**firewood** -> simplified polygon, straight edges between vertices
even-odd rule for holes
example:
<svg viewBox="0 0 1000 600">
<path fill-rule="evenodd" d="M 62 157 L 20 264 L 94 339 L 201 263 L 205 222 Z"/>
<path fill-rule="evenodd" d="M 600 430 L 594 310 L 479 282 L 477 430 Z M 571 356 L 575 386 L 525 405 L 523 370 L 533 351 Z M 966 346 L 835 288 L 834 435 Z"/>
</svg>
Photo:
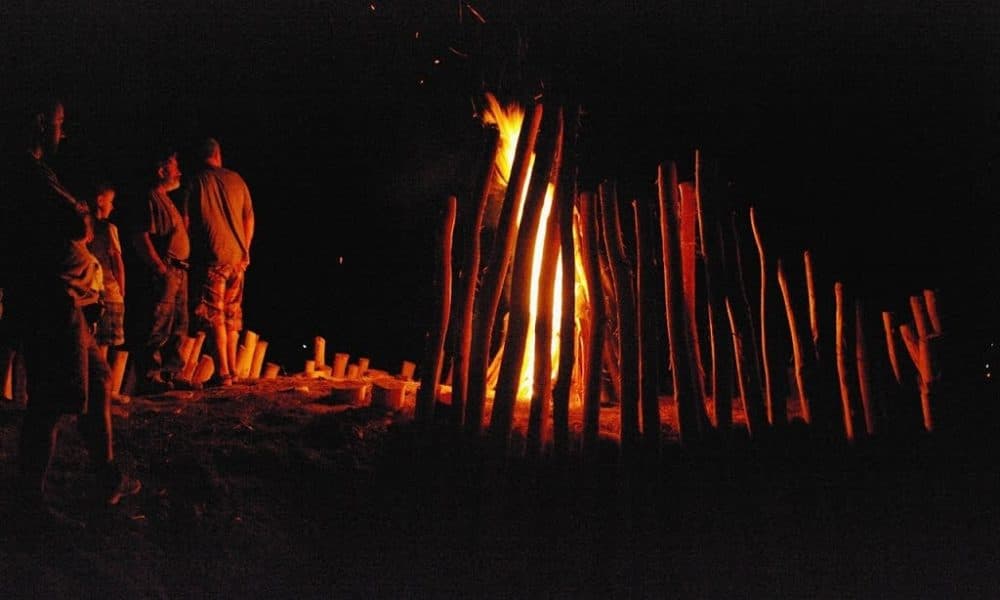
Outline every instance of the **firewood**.
<svg viewBox="0 0 1000 600">
<path fill-rule="evenodd" d="M 190 336 L 184 335 L 179 346 L 179 357 L 183 368 L 189 361 L 196 342 L 196 338 Z"/>
<path fill-rule="evenodd" d="M 126 368 L 129 351 L 118 349 L 114 353 L 111 359 L 111 394 L 120 394 Z"/>
<path fill-rule="evenodd" d="M 424 372 L 422 378 L 422 385 L 416 401 L 416 419 L 429 422 L 433 416 L 441 374 L 444 362 L 444 352 L 451 310 L 452 292 L 452 252 L 454 229 L 457 216 L 457 198 L 453 195 L 447 199 L 442 223 L 438 238 L 436 261 L 438 269 L 433 288 L 439 291 L 436 299 L 436 315 L 431 329 L 427 332 L 424 354 Z"/>
<path fill-rule="evenodd" d="M 553 399 L 551 353 L 552 345 L 554 296 L 556 273 L 559 257 L 560 244 L 558 214 L 556 207 L 550 205 L 548 213 L 540 226 L 544 225 L 545 235 L 538 279 L 536 314 L 534 334 L 534 360 L 533 387 L 529 410 L 529 419 L 526 440 L 526 452 L 528 456 L 539 457 L 548 437 L 548 423 Z"/>
<path fill-rule="evenodd" d="M 358 370 L 360 375 L 365 375 L 369 368 L 370 360 L 368 357 L 358 357 Z"/>
<path fill-rule="evenodd" d="M 539 134 L 535 161 L 517 234 L 516 247 L 511 268 L 511 300 L 508 329 L 490 422 L 490 434 L 496 446 L 506 449 L 508 444 L 517 392 L 519 388 L 530 318 L 530 302 L 533 260 L 533 251 L 539 229 L 543 204 L 551 184 L 557 180 L 561 162 L 561 151 L 563 135 L 563 110 L 558 107 L 547 112 Z"/>
<path fill-rule="evenodd" d="M 585 354 L 585 366 L 584 370 L 582 450 L 585 456 L 591 457 L 596 456 L 599 426 L 601 379 L 601 361 L 603 353 L 605 326 L 605 310 L 602 287 L 600 281 L 598 255 L 599 249 L 597 220 L 594 215 L 597 200 L 592 192 L 582 192 L 579 197 L 579 208 L 581 231 L 581 259 L 587 287 L 589 291 L 589 321 L 587 335 L 583 347 Z"/>
<path fill-rule="evenodd" d="M 348 364 L 345 377 L 352 380 L 360 377 L 359 373 L 359 368 L 357 364 Z"/>
<path fill-rule="evenodd" d="M 651 212 L 646 205 L 640 206 L 638 199 L 631 202 L 635 240 L 636 312 L 638 357 L 638 402 L 640 411 L 643 441 L 647 449 L 655 454 L 659 451 L 661 426 L 655 361 L 657 356 L 656 335 L 657 325 L 655 303 L 646 300 L 653 296 L 657 283 L 655 275 L 656 263 L 654 256 Z"/>
<path fill-rule="evenodd" d="M 756 220 L 754 207 L 750 207 L 749 216 L 751 228 L 758 253 L 760 270 L 759 281 L 759 334 L 761 369 L 764 386 L 763 391 L 768 423 L 772 425 L 784 423 L 786 418 L 783 410 L 776 410 L 775 401 L 772 389 L 767 330 L 767 267 L 766 256 L 759 228 Z"/>
<path fill-rule="evenodd" d="M 820 348 L 819 343 L 820 337 L 816 299 L 814 272 L 810 251 L 804 251 L 803 255 L 808 296 L 809 318 L 813 352 L 818 362 L 820 358 Z"/>
<path fill-rule="evenodd" d="M 523 189 L 527 180 L 543 113 L 542 104 L 536 104 L 522 126 L 519 137 L 509 180 L 500 214 L 495 243 L 486 271 L 489 275 L 483 282 L 480 292 L 476 297 L 474 327 L 467 390 L 467 405 L 465 425 L 467 431 L 477 434 L 482 430 L 483 411 L 486 395 L 487 372 L 492 344 L 492 335 L 503 290 L 518 234 L 518 220 L 524 201 Z"/>
<path fill-rule="evenodd" d="M 196 387 L 202 387 L 211 377 L 215 370 L 214 361 L 211 356 L 206 354 L 200 357 L 191 382 Z"/>
<path fill-rule="evenodd" d="M 844 333 L 843 294 L 843 286 L 841 282 L 835 282 L 834 290 L 835 294 L 835 350 L 844 426 L 846 439 L 852 443 L 855 438 L 851 405 L 850 388 L 848 382 L 846 353 Z"/>
<path fill-rule="evenodd" d="M 405 381 L 412 381 L 416 368 L 416 364 L 410 361 L 404 360 L 401 365 L 399 373 L 399 378 Z"/>
<path fill-rule="evenodd" d="M 350 357 L 349 353 L 335 353 L 333 359 L 330 376 L 336 378 L 343 378 L 345 377 L 347 365 Z"/>
<path fill-rule="evenodd" d="M 866 432 L 870 436 L 875 434 L 876 422 L 871 387 L 869 366 L 865 336 L 862 304 L 859 300 L 855 300 L 855 339 L 856 363 L 859 392 L 863 408 Z"/>
<path fill-rule="evenodd" d="M 313 349 L 315 353 L 313 357 L 316 367 L 321 367 L 326 365 L 325 359 L 326 357 L 326 341 L 324 337 L 320 336 L 315 336 Z"/>
<path fill-rule="evenodd" d="M 280 365 L 272 362 L 267 362 L 265 366 L 262 378 L 268 380 L 276 379 L 280 371 Z"/>
<path fill-rule="evenodd" d="M 316 364 L 314 359 L 306 359 L 304 365 L 304 375 L 308 377 L 314 377 L 316 374 Z"/>
<path fill-rule="evenodd" d="M 265 340 L 258 340 L 254 350 L 251 366 L 248 377 L 255 380 L 260 378 L 261 371 L 263 366 L 267 348 L 269 343 Z"/>
<path fill-rule="evenodd" d="M 803 421 L 807 424 L 811 422 L 810 397 L 807 391 L 805 367 L 798 325 L 795 315 L 791 295 L 786 277 L 784 273 L 780 258 L 777 262 L 777 279 L 785 307 L 786 316 L 788 321 L 793 356 L 794 376 Z"/>
<path fill-rule="evenodd" d="M 195 337 L 195 341 L 187 360 L 183 368 L 180 373 L 179 378 L 183 381 L 193 382 L 194 373 L 197 366 L 203 345 L 206 338 L 206 331 L 198 331 Z"/>
<path fill-rule="evenodd" d="M 893 317 L 892 313 L 888 311 L 883 311 L 882 314 L 887 353 L 890 364 L 895 380 L 897 384 L 902 384 L 902 376 L 897 352 L 897 348 L 894 334 Z"/>
</svg>

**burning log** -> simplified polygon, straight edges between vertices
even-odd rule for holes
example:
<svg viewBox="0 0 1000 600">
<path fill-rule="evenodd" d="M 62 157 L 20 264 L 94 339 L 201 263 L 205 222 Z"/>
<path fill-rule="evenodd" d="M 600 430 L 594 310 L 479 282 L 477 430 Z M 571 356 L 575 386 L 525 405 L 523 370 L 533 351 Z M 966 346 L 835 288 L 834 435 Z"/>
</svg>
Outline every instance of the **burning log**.
<svg viewBox="0 0 1000 600">
<path fill-rule="evenodd" d="M 308 377 L 315 377 L 317 373 L 316 368 L 316 364 L 314 359 L 306 359 L 304 365 L 304 375 Z"/>
<path fill-rule="evenodd" d="M 191 382 L 194 387 L 201 388 L 211 377 L 215 370 L 214 362 L 211 356 L 207 354 L 200 357 Z"/>
<path fill-rule="evenodd" d="M 582 450 L 585 455 L 593 456 L 597 450 L 601 384 L 601 366 L 604 342 L 605 317 L 604 295 L 600 280 L 598 255 L 599 251 L 597 221 L 594 215 L 596 204 L 596 196 L 588 191 L 579 195 L 579 208 L 581 231 L 581 258 L 587 287 L 590 292 L 589 305 L 590 310 L 588 335 L 584 345 L 586 352 L 584 373 Z"/>
<path fill-rule="evenodd" d="M 855 438 L 851 403 L 850 388 L 848 382 L 844 327 L 843 286 L 841 282 L 836 282 L 834 287 L 835 297 L 835 345 L 836 361 L 846 439 L 852 443 Z"/>
<path fill-rule="evenodd" d="M 178 378 L 187 382 L 194 382 L 194 373 L 197 366 L 206 335 L 206 331 L 200 331 L 196 334 L 193 346 L 181 371 Z"/>
<path fill-rule="evenodd" d="M 758 435 L 763 422 L 749 401 L 746 379 L 746 361 L 743 351 L 743 343 L 741 330 L 738 326 L 729 299 L 725 297 L 724 302 L 729 322 L 732 339 L 733 354 L 738 396 L 746 417 L 748 433 L 752 436 Z"/>
<path fill-rule="evenodd" d="M 776 410 L 772 389 L 767 332 L 766 304 L 767 296 L 767 264 L 765 252 L 755 214 L 754 208 L 752 206 L 749 211 L 750 223 L 758 254 L 760 267 L 759 294 L 760 367 L 763 377 L 764 389 L 764 401 L 766 409 L 768 424 L 773 425 L 785 423 L 784 409 Z"/>
<path fill-rule="evenodd" d="M 347 365 L 350 357 L 349 353 L 335 353 L 333 363 L 330 368 L 330 376 L 334 378 L 344 378 L 346 373 Z"/>
<path fill-rule="evenodd" d="M 487 146 L 492 149 L 484 153 L 485 164 L 479 169 L 480 177 L 476 188 L 478 192 L 471 216 L 466 210 L 460 213 L 459 218 L 467 243 L 467 253 L 456 304 L 457 314 L 454 320 L 458 331 L 454 353 L 454 371 L 452 397 L 452 414 L 455 425 L 460 426 L 464 420 L 465 408 L 467 401 L 475 300 L 480 271 L 481 253 L 481 233 L 498 155 L 501 151 L 502 145 L 499 129 L 494 126 L 487 128 Z"/>
<path fill-rule="evenodd" d="M 398 376 L 401 380 L 408 381 L 412 381 L 416 368 L 416 364 L 410 361 L 404 360 L 401 365 L 400 371 Z"/>
<path fill-rule="evenodd" d="M 266 380 L 271 380 L 276 379 L 280 371 L 280 365 L 275 363 L 269 362 L 265 365 L 263 373 L 262 378 Z"/>
<path fill-rule="evenodd" d="M 777 262 L 777 277 L 781 294 L 784 302 L 790 333 L 793 357 L 795 383 L 800 405 L 800 410 L 805 423 L 811 423 L 810 397 L 806 383 L 806 370 L 805 359 L 803 354 L 800 334 L 786 277 L 784 273 L 780 258 Z"/>
<path fill-rule="evenodd" d="M 416 419 L 429 422 L 433 417 L 439 382 L 444 361 L 444 349 L 450 316 L 452 287 L 451 270 L 452 243 L 457 213 L 457 198 L 449 195 L 446 204 L 444 217 L 439 237 L 438 252 L 436 259 L 439 268 L 434 287 L 440 291 L 437 301 L 438 316 L 436 326 L 427 332 L 424 359 L 425 371 L 422 378 L 422 383 L 416 403 Z"/>
<path fill-rule="evenodd" d="M 326 365 L 325 359 L 326 355 L 326 340 L 321 336 L 315 336 L 314 339 L 314 357 L 313 355 L 314 364 L 318 369 Z"/>
<path fill-rule="evenodd" d="M 614 288 L 617 292 L 616 306 L 619 327 L 618 350 L 620 368 L 619 377 L 615 382 L 619 390 L 622 450 L 626 455 L 635 449 L 639 435 L 638 399 L 639 395 L 640 368 L 638 326 L 636 314 L 636 298 L 633 261 L 627 250 L 619 214 L 617 191 L 613 185 L 602 185 L 600 196 L 602 207 L 604 245 L 608 254 Z"/>
<path fill-rule="evenodd" d="M 486 272 L 492 275 L 485 279 L 476 300 L 473 339 L 474 346 L 470 352 L 470 360 L 468 386 L 468 401 L 465 423 L 467 431 L 478 434 L 482 427 L 483 408 L 486 396 L 487 371 L 492 340 L 492 334 L 504 284 L 513 254 L 518 231 L 517 220 L 524 200 L 523 189 L 527 181 L 543 112 L 542 104 L 536 104 L 521 130 L 499 220 L 496 241 Z"/>
<path fill-rule="evenodd" d="M 511 301 L 508 328 L 490 423 L 491 436 L 498 446 L 506 448 L 512 426 L 514 405 L 519 387 L 531 312 L 531 289 L 533 254 L 540 225 L 543 207 L 553 181 L 557 181 L 561 162 L 561 150 L 563 135 L 563 113 L 561 107 L 547 112 L 539 135 L 535 161 L 517 233 L 516 248 L 511 269 Z"/>
<path fill-rule="evenodd" d="M 700 398 L 696 384 L 689 339 L 690 328 L 683 301 L 683 285 L 680 269 L 680 240 L 678 234 L 678 216 L 676 212 L 678 191 L 676 166 L 674 162 L 668 161 L 659 166 L 657 179 L 660 216 L 666 310 L 666 320 L 671 369 L 673 376 L 674 397 L 677 407 L 681 440 L 686 443 L 699 439 L 701 432 L 698 403 Z"/>
<path fill-rule="evenodd" d="M 855 342 L 857 373 L 860 396 L 864 413 L 866 432 L 871 437 L 875 432 L 875 417 L 871 387 L 869 365 L 865 337 L 862 305 L 860 301 L 855 300 Z"/>
</svg>

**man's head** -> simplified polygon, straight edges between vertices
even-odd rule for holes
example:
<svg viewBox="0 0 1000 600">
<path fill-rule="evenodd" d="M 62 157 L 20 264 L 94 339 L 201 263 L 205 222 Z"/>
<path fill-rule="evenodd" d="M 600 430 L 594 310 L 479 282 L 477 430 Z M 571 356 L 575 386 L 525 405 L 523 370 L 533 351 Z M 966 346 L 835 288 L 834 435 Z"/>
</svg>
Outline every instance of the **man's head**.
<svg viewBox="0 0 1000 600">
<path fill-rule="evenodd" d="M 176 152 L 171 151 L 164 154 L 162 158 L 158 159 L 156 163 L 156 170 L 157 186 L 164 191 L 169 192 L 179 188 L 181 181 L 181 171 L 180 171 Z"/>
<path fill-rule="evenodd" d="M 221 148 L 219 142 L 213 138 L 208 138 L 202 142 L 201 149 L 200 148 L 201 154 L 200 155 L 204 163 L 215 168 L 220 168 L 222 165 Z"/>
<path fill-rule="evenodd" d="M 38 158 L 54 155 L 58 150 L 61 142 L 65 137 L 64 128 L 65 112 L 63 104 L 58 98 L 46 98 L 35 103 L 31 108 L 29 120 L 29 151 Z"/>
<path fill-rule="evenodd" d="M 91 202 L 89 202 L 91 210 L 98 219 L 107 219 L 110 214 L 113 210 L 113 205 L 116 193 L 115 187 L 108 183 L 101 183 L 96 186 L 94 197 Z"/>
</svg>

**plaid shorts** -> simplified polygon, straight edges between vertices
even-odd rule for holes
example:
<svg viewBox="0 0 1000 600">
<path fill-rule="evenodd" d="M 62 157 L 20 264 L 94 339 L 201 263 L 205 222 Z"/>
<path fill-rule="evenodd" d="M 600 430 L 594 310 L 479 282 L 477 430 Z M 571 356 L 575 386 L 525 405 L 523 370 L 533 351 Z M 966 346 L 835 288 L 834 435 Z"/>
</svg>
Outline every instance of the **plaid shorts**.
<svg viewBox="0 0 1000 600">
<path fill-rule="evenodd" d="M 124 344 L 124 317 L 125 307 L 124 303 L 105 301 L 103 313 L 97 322 L 95 337 L 98 345 L 118 346 Z"/>
<path fill-rule="evenodd" d="M 244 271 L 236 265 L 223 264 L 210 266 L 201 289 L 199 300 L 194 313 L 203 327 L 214 327 L 225 325 L 227 331 L 241 331 L 243 325 L 242 304 L 244 284 Z"/>
</svg>

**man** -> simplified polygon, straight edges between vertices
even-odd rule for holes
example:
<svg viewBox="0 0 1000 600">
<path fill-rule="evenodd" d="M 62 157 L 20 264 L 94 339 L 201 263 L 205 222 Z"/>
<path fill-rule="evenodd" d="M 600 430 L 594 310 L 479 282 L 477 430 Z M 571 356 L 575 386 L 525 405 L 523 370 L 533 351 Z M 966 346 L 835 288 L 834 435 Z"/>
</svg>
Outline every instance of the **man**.
<svg viewBox="0 0 1000 600">
<path fill-rule="evenodd" d="M 205 166 L 191 179 L 187 195 L 191 219 L 192 261 L 196 268 L 201 286 L 194 314 L 199 323 L 212 337 L 211 351 L 214 356 L 216 371 L 212 383 L 219 385 L 232 385 L 236 367 L 236 352 L 239 333 L 243 326 L 242 305 L 245 272 L 250 263 L 250 247 L 254 232 L 254 215 L 249 190 L 243 178 L 237 173 L 222 166 L 221 148 L 216 140 L 209 138 L 202 145 L 200 157 Z"/>
<path fill-rule="evenodd" d="M 144 333 L 141 347 L 137 349 L 136 374 L 140 378 L 137 384 L 139 393 L 155 393 L 172 388 L 176 376 L 183 366 L 179 350 L 182 339 L 188 332 L 188 276 L 190 248 L 187 221 L 167 194 L 180 187 L 181 176 L 176 153 L 167 152 L 156 161 L 155 182 L 133 225 L 132 241 L 138 256 L 146 267 L 150 283 L 151 305 L 144 308 Z"/>
<path fill-rule="evenodd" d="M 10 247 L 2 249 L 7 260 L 0 271 L 5 292 L 7 328 L 23 352 L 27 383 L 28 401 L 19 441 L 19 492 L 30 502 L 40 504 L 44 498 L 47 471 L 56 446 L 59 422 L 64 414 L 74 414 L 97 477 L 99 495 L 109 504 L 117 504 L 124 496 L 139 493 L 140 481 L 122 474 L 115 462 L 110 404 L 110 370 L 95 341 L 83 310 L 93 306 L 94 284 L 100 271 L 94 256 L 87 249 L 86 207 L 69 193 L 45 160 L 56 154 L 63 137 L 64 108 L 61 102 L 52 100 L 36 106 L 29 117 L 27 147 L 12 177 L 1 226 L 5 245 L 16 245 L 31 240 L 16 253 Z"/>
</svg>

